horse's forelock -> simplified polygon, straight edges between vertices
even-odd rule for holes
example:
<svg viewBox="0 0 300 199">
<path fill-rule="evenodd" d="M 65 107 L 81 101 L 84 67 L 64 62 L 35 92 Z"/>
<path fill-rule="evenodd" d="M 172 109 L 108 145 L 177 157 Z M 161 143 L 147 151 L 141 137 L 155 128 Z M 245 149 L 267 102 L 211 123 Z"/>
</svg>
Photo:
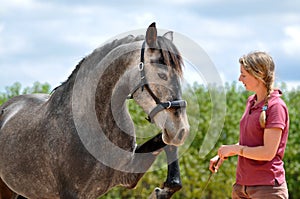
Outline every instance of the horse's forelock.
<svg viewBox="0 0 300 199">
<path fill-rule="evenodd" d="M 158 44 L 161 49 L 163 58 L 166 65 L 174 68 L 178 73 L 182 78 L 183 73 L 182 68 L 183 62 L 182 57 L 180 53 L 174 44 L 169 40 L 161 36 L 159 36 L 157 40 L 158 40 Z"/>
</svg>

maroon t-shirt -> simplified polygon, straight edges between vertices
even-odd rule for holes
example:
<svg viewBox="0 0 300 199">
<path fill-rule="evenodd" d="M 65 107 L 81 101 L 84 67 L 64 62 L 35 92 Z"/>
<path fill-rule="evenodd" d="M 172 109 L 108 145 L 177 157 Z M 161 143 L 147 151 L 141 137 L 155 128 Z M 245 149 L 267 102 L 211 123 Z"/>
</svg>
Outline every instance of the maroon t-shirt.
<svg viewBox="0 0 300 199">
<path fill-rule="evenodd" d="M 270 161 L 258 161 L 239 156 L 236 174 L 236 183 L 242 185 L 275 185 L 275 180 L 281 185 L 285 180 L 285 175 L 283 159 L 285 149 L 287 141 L 289 125 L 289 119 L 287 107 L 283 100 L 280 97 L 282 94 L 280 90 L 276 90 L 271 93 L 271 96 L 268 102 L 268 108 L 266 112 L 267 119 L 266 120 L 266 128 L 278 128 L 282 129 L 282 134 L 280 143 L 275 157 Z M 263 140 L 264 129 L 260 127 L 259 118 L 264 102 L 262 102 L 254 106 L 256 95 L 251 95 L 248 99 L 245 111 L 240 122 L 240 137 L 239 141 L 240 145 L 251 147 L 260 146 L 264 145 Z"/>
</svg>

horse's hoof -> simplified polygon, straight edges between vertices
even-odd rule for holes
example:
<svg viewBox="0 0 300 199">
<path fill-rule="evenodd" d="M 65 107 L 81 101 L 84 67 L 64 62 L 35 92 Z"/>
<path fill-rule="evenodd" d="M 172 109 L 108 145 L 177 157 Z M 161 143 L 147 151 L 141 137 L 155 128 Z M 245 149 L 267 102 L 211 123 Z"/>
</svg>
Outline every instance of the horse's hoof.
<svg viewBox="0 0 300 199">
<path fill-rule="evenodd" d="M 149 197 L 148 199 L 170 199 L 174 192 L 169 192 L 171 191 L 167 188 L 163 188 L 163 189 L 157 187 L 156 189 L 155 187 L 155 189 Z"/>
</svg>

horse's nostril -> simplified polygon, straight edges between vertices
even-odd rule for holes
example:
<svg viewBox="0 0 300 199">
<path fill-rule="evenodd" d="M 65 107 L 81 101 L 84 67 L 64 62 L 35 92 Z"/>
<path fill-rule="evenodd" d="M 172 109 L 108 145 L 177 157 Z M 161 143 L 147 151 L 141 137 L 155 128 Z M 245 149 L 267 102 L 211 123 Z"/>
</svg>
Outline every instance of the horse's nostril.
<svg viewBox="0 0 300 199">
<path fill-rule="evenodd" d="M 183 129 L 182 128 L 178 134 L 177 138 L 180 140 L 182 140 L 185 134 L 185 130 Z"/>
</svg>

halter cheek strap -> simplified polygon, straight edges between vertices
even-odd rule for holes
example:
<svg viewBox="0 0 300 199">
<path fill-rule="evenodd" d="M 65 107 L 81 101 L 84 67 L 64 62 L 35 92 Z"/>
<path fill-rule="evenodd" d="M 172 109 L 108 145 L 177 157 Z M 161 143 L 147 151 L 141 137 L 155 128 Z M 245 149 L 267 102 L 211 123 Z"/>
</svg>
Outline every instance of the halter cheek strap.
<svg viewBox="0 0 300 199">
<path fill-rule="evenodd" d="M 133 90 L 129 95 L 129 96 L 126 98 L 131 99 L 133 98 L 133 94 L 140 88 L 144 91 L 144 87 L 145 88 L 156 103 L 157 105 L 149 114 L 147 120 L 152 123 L 154 122 L 154 116 L 158 113 L 165 109 L 174 108 L 181 108 L 186 107 L 187 104 L 185 100 L 177 100 L 173 101 L 161 102 L 159 99 L 153 92 L 149 86 L 145 75 L 144 64 L 145 40 L 142 45 L 140 61 L 139 65 L 140 77 L 140 82 Z"/>
</svg>

